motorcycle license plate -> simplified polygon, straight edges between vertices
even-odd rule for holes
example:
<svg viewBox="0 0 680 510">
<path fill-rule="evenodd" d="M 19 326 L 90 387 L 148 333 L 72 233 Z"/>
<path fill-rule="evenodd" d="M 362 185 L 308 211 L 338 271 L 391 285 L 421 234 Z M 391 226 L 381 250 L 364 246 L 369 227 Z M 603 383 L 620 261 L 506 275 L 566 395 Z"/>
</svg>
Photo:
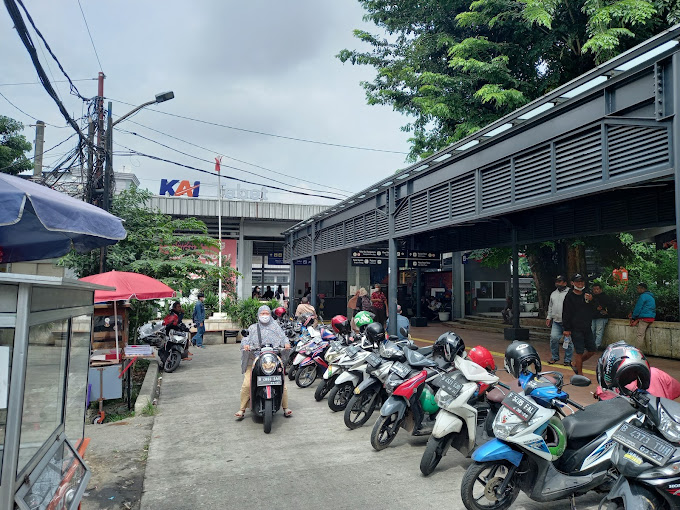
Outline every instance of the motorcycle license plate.
<svg viewBox="0 0 680 510">
<path fill-rule="evenodd" d="M 367 356 L 366 361 L 371 367 L 376 368 L 381 365 L 383 361 L 381 357 L 374 353 L 371 353 Z"/>
<path fill-rule="evenodd" d="M 404 378 L 408 375 L 410 371 L 409 367 L 400 362 L 396 362 L 390 367 L 390 371 L 398 376 L 402 378 Z"/>
<path fill-rule="evenodd" d="M 452 397 L 455 398 L 459 395 L 464 385 L 450 377 L 445 375 L 441 375 L 439 379 L 439 385 L 441 389 L 447 393 Z"/>
<path fill-rule="evenodd" d="M 282 379 L 280 375 L 273 375 L 271 376 L 257 376 L 257 386 L 280 385 L 282 384 Z"/>
<path fill-rule="evenodd" d="M 665 465 L 675 451 L 675 447 L 669 443 L 649 432 L 627 423 L 623 423 L 614 433 L 612 437 L 613 440 L 632 450 L 651 462 L 659 466 Z"/>
<path fill-rule="evenodd" d="M 520 395 L 514 392 L 510 392 L 502 402 L 503 405 L 524 421 L 527 422 L 534 416 L 538 409 L 538 407 Z"/>
<path fill-rule="evenodd" d="M 351 345 L 353 346 L 348 347 L 346 351 L 346 355 L 350 358 L 351 358 L 358 353 L 360 349 L 359 346 L 355 345 Z"/>
</svg>

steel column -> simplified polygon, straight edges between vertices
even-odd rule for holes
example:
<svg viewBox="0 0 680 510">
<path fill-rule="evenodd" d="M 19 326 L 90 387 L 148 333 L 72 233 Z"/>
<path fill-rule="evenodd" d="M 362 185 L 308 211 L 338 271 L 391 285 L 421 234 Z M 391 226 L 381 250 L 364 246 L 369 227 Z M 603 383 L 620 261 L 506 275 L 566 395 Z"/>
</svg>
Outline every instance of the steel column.
<svg viewBox="0 0 680 510">
<path fill-rule="evenodd" d="M 416 317 L 421 317 L 421 304 L 422 292 L 421 285 L 422 281 L 421 276 L 421 270 L 419 267 L 416 271 Z"/>
<path fill-rule="evenodd" d="M 288 296 L 288 312 L 289 316 L 293 317 L 295 309 L 294 304 L 295 277 L 295 267 L 294 260 L 291 260 L 290 265 L 289 289 Z"/>
<path fill-rule="evenodd" d="M 674 168 L 675 206 L 676 238 L 676 243 L 680 238 L 680 154 L 678 154 L 680 150 L 680 53 L 675 52 L 672 57 L 673 89 L 673 112 L 674 114 L 672 123 L 671 144 L 671 157 Z M 680 276 L 680 257 L 678 260 L 678 273 Z"/>
<path fill-rule="evenodd" d="M 517 236 L 517 229 L 514 225 L 512 228 L 512 249 L 513 279 L 513 291 L 512 295 L 513 303 L 512 307 L 513 319 L 513 328 L 517 330 L 520 326 L 520 313 L 519 302 L 520 298 L 519 287 L 519 260 Z"/>
<path fill-rule="evenodd" d="M 390 188 L 388 196 L 388 226 L 389 230 L 388 253 L 388 293 L 387 297 L 388 301 L 388 316 L 393 319 L 390 320 L 388 334 L 393 335 L 397 335 L 397 299 L 398 277 L 398 269 L 397 246 L 395 234 L 395 188 Z"/>
</svg>

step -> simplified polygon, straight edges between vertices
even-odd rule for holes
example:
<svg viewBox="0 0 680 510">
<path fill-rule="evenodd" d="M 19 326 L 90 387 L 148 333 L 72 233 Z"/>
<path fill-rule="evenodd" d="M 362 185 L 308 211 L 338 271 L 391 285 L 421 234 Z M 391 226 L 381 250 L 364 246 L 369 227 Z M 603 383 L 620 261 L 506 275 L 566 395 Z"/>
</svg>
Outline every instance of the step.
<svg viewBox="0 0 680 510">
<path fill-rule="evenodd" d="M 478 320 L 480 319 L 471 320 L 467 318 L 462 319 L 458 319 L 451 322 L 455 322 L 459 324 L 465 324 L 471 326 L 504 328 L 511 327 L 511 325 L 503 323 L 502 321 Z M 544 325 L 540 325 L 528 324 L 521 322 L 520 327 L 528 329 L 535 331 L 550 333 L 550 329 L 545 327 Z"/>
<path fill-rule="evenodd" d="M 471 321 L 473 323 L 456 321 L 442 323 L 450 327 L 454 330 L 461 329 L 498 333 L 502 333 L 504 329 L 510 327 L 509 325 L 499 324 L 496 325 L 492 324 L 482 324 L 477 321 Z M 528 328 L 530 337 L 533 339 L 542 340 L 550 340 L 550 331 L 546 328 Z"/>
</svg>

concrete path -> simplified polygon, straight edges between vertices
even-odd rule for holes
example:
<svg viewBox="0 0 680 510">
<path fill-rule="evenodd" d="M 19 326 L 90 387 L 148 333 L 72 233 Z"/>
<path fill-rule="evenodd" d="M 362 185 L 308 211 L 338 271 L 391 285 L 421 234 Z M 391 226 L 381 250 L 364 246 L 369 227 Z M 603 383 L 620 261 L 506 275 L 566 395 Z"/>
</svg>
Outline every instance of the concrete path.
<svg viewBox="0 0 680 510">
<path fill-rule="evenodd" d="M 374 452 L 369 441 L 373 420 L 359 430 L 351 431 L 344 426 L 341 414 L 330 411 L 325 400 L 317 403 L 313 397 L 314 386 L 302 390 L 293 384 L 289 385 L 290 406 L 295 416 L 286 420 L 280 412 L 275 415 L 272 434 L 264 435 L 261 424 L 254 423 L 249 414 L 242 422 L 234 422 L 233 414 L 239 407 L 238 396 L 241 382 L 239 345 L 211 345 L 202 350 L 195 349 L 194 359 L 171 374 L 164 374 L 158 414 L 155 419 L 150 446 L 141 506 L 143 510 L 227 509 L 250 510 L 274 507 L 284 509 L 413 509 L 417 505 L 430 508 L 453 509 L 463 508 L 460 496 L 460 482 L 469 461 L 451 449 L 434 474 L 427 478 L 420 475 L 419 464 L 427 438 L 409 438 L 402 429 L 392 446 L 381 452 Z M 533 503 L 521 494 L 512 510 L 566 510 L 570 508 L 568 501 L 547 504 Z M 600 498 L 595 494 L 576 499 L 578 510 L 595 509 Z"/>
</svg>

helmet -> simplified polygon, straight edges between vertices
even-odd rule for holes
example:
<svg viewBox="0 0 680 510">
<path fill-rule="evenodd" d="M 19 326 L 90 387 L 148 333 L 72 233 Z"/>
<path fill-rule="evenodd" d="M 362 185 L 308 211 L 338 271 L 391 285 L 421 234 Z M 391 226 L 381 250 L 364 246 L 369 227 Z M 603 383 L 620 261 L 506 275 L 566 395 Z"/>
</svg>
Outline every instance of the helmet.
<svg viewBox="0 0 680 510">
<path fill-rule="evenodd" d="M 422 392 L 420 396 L 420 402 L 424 411 L 429 414 L 434 414 L 439 408 L 436 402 L 435 396 L 431 390 L 426 385 Z"/>
<path fill-rule="evenodd" d="M 277 318 L 281 318 L 286 313 L 286 309 L 283 307 L 281 306 L 274 309 L 274 314 Z"/>
<path fill-rule="evenodd" d="M 312 325 L 314 321 L 314 316 L 313 314 L 305 313 L 307 314 L 302 314 L 300 317 L 300 321 L 302 325 L 303 326 L 307 327 Z"/>
<path fill-rule="evenodd" d="M 348 334 L 351 330 L 348 318 L 342 315 L 337 315 L 332 318 L 331 323 L 332 329 L 337 333 L 344 334 Z"/>
<path fill-rule="evenodd" d="M 540 358 L 534 347 L 526 342 L 514 341 L 506 348 L 504 365 L 507 372 L 519 379 L 520 374 L 528 369 L 529 365 L 533 364 L 537 373 L 540 372 L 542 367 Z"/>
<path fill-rule="evenodd" d="M 563 454 L 566 449 L 567 441 L 567 436 L 565 427 L 561 420 L 556 416 L 552 416 L 549 421 L 544 431 L 541 435 L 552 456 L 552 461 L 557 460 Z"/>
<path fill-rule="evenodd" d="M 465 352 L 465 345 L 463 339 L 454 332 L 450 331 L 441 335 L 434 344 L 433 348 L 433 352 L 442 354 L 446 361 L 451 362 L 454 360 L 455 356 L 462 356 Z"/>
<path fill-rule="evenodd" d="M 617 388 L 622 394 L 630 394 L 630 390 L 625 389 L 628 385 L 636 380 L 638 389 L 647 389 L 650 383 L 651 373 L 649 364 L 644 354 L 637 348 L 627 344 L 623 340 L 608 346 L 598 361 L 596 371 L 598 384 L 605 389 L 612 389 Z"/>
<path fill-rule="evenodd" d="M 374 343 L 379 343 L 385 340 L 385 334 L 383 326 L 379 323 L 374 322 L 367 325 L 364 332 L 369 340 Z"/>
<path fill-rule="evenodd" d="M 369 312 L 365 311 L 360 311 L 354 318 L 356 326 L 363 332 L 364 327 L 373 322 L 373 317 Z"/>
<path fill-rule="evenodd" d="M 495 363 L 492 355 L 489 350 L 482 346 L 477 346 L 468 351 L 468 359 L 469 359 L 478 365 L 490 371 L 495 371 L 496 369 Z"/>
</svg>

